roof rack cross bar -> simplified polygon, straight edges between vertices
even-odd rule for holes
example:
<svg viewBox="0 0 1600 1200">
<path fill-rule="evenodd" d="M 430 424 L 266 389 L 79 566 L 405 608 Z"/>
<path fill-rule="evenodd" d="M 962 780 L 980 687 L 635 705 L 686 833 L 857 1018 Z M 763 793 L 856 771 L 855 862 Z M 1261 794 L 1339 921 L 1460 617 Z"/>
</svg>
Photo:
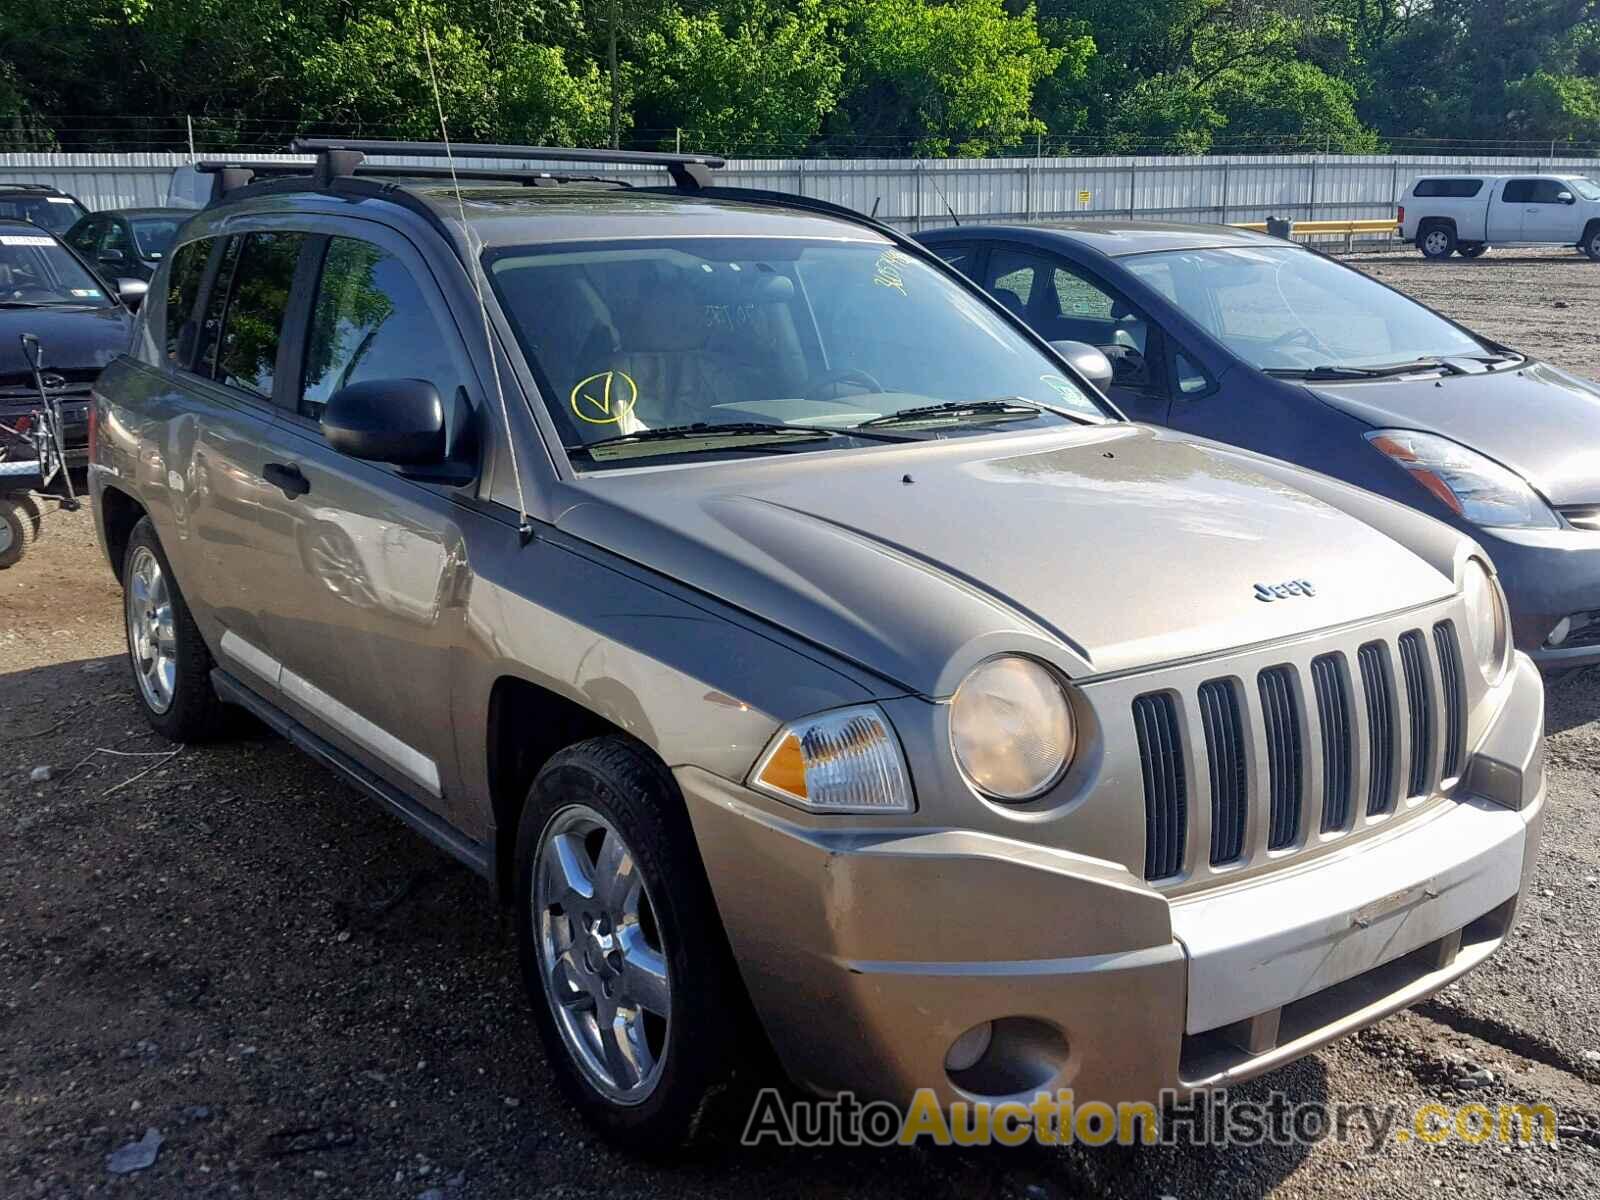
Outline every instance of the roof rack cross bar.
<svg viewBox="0 0 1600 1200">
<path fill-rule="evenodd" d="M 480 158 L 523 159 L 615 165 L 650 166 L 667 169 L 677 188 L 697 190 L 711 185 L 710 171 L 723 166 L 725 160 L 716 156 L 659 152 L 495 144 L 390 141 L 358 139 L 295 138 L 289 147 L 293 152 L 318 154 L 319 160 L 336 152 L 353 152 L 359 155 L 388 155 L 433 158 Z"/>
</svg>

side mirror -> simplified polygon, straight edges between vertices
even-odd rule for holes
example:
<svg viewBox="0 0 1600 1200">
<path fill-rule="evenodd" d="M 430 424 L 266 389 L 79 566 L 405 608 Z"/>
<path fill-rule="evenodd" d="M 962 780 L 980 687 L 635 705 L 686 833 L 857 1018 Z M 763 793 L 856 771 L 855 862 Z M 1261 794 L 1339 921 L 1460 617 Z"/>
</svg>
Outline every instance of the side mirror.
<svg viewBox="0 0 1600 1200">
<path fill-rule="evenodd" d="M 1575 196 L 1569 191 L 1563 191 L 1559 193 L 1557 198 L 1560 203 L 1570 205 L 1575 203 Z"/>
<path fill-rule="evenodd" d="M 116 280 L 116 289 L 118 297 L 128 308 L 136 310 L 140 306 L 148 291 L 148 282 L 141 280 L 124 277 Z"/>
<path fill-rule="evenodd" d="M 414 379 L 372 380 L 347 386 L 330 397 L 321 413 L 320 426 L 331 447 L 354 458 L 406 466 L 432 466 L 445 462 L 447 447 L 446 415 L 441 397 L 432 383 Z"/>
<path fill-rule="evenodd" d="M 1111 384 L 1114 374 L 1111 362 L 1101 350 L 1086 343 L 1068 340 L 1052 341 L 1051 346 L 1068 361 L 1077 372 L 1102 392 Z"/>
</svg>

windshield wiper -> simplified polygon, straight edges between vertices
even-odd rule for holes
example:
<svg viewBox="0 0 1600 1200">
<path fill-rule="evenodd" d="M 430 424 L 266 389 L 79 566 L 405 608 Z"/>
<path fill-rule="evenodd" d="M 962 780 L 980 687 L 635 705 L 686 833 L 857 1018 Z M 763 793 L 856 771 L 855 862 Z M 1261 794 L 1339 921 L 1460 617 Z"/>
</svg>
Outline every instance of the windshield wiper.
<svg viewBox="0 0 1600 1200">
<path fill-rule="evenodd" d="M 774 435 L 786 444 L 843 437 L 859 437 L 865 440 L 902 442 L 924 440 L 918 437 L 869 431 L 858 433 L 855 427 L 835 427 L 816 425 L 797 426 L 763 422 L 735 422 L 717 423 L 695 422 L 687 424 L 642 430 L 633 433 L 616 435 L 592 442 L 566 446 L 567 453 L 593 457 L 592 450 L 609 446 L 727 436 Z M 781 445 L 767 446 L 755 444 L 737 447 L 754 451 L 782 452 Z"/>
<path fill-rule="evenodd" d="M 2 298 L 0 302 L 0 308 L 20 308 L 24 309 L 47 308 L 91 308 L 95 306 L 78 301 L 37 301 Z"/>
<path fill-rule="evenodd" d="M 1440 370 L 1455 374 L 1462 374 L 1462 369 L 1440 359 L 1427 357 L 1400 363 L 1365 366 L 1334 364 L 1324 364 L 1303 368 L 1264 368 L 1263 373 L 1276 377 L 1312 379 L 1342 379 L 1383 377 L 1432 370 Z"/>
<path fill-rule="evenodd" d="M 1006 397 L 999 399 L 968 401 L 952 401 L 903 409 L 866 420 L 853 428 L 860 429 L 891 425 L 939 416 L 1028 417 L 1042 415 L 1052 411 L 1019 397 Z"/>
</svg>

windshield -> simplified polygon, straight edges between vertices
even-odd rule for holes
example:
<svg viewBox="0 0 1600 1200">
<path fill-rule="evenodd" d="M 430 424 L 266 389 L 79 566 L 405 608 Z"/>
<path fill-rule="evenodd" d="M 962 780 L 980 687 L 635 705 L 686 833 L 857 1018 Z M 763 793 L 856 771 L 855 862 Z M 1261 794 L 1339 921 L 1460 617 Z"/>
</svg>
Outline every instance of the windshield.
<svg viewBox="0 0 1600 1200">
<path fill-rule="evenodd" d="M 22 233 L 14 226 L 0 234 L 0 306 L 105 306 L 111 303 L 99 282 L 57 240 L 42 232 Z"/>
<path fill-rule="evenodd" d="M 172 244 L 182 220 L 170 217 L 135 217 L 130 220 L 139 255 L 142 259 L 155 260 L 163 258 Z"/>
<path fill-rule="evenodd" d="M 1600 185 L 1587 178 L 1575 178 L 1567 180 L 1569 184 L 1583 199 L 1592 200 L 1600 199 Z"/>
<path fill-rule="evenodd" d="M 946 436 L 1069 423 L 1068 415 L 1099 421 L 1109 413 L 1001 317 L 934 268 L 884 243 L 812 239 L 678 238 L 660 241 L 595 242 L 580 247 L 501 249 L 487 257 L 492 284 L 537 374 L 556 425 L 581 466 L 631 465 L 668 456 L 772 453 L 787 449 L 842 449 L 877 441 Z"/>
<path fill-rule="evenodd" d="M 0 216 L 28 221 L 57 234 L 63 234 L 87 213 L 82 207 L 68 197 L 24 194 L 0 194 Z"/>
<path fill-rule="evenodd" d="M 1298 371 L 1332 367 L 1375 367 L 1450 356 L 1486 357 L 1494 353 L 1471 336 L 1406 297 L 1384 287 L 1363 274 L 1303 250 L 1287 246 L 1213 249 L 1145 254 L 1119 260 L 1129 271 L 1164 295 L 1243 360 L 1262 370 Z"/>
</svg>

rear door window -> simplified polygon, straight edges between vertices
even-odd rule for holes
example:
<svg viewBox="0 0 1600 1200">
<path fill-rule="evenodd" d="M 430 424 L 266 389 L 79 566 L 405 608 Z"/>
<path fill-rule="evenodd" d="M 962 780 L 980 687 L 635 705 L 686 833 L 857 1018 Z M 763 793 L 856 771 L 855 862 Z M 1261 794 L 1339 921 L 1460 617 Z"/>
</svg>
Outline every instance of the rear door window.
<svg viewBox="0 0 1600 1200">
<path fill-rule="evenodd" d="M 288 309 L 291 287 L 307 234 L 288 232 L 253 232 L 242 236 L 223 314 L 214 375 L 221 382 L 269 400 L 274 390 L 284 319 Z"/>
<path fill-rule="evenodd" d="M 1414 195 L 1419 198 L 1428 197 L 1468 198 L 1478 195 L 1484 182 L 1480 179 L 1460 178 L 1420 179 L 1414 187 Z"/>
<path fill-rule="evenodd" d="M 1541 181 L 1520 179 L 1509 181 L 1505 184 L 1502 195 L 1502 202 L 1510 204 L 1515 203 L 1519 204 L 1532 202 L 1535 184 Z"/>
<path fill-rule="evenodd" d="M 432 310 L 403 262 L 377 245 L 356 239 L 335 237 L 329 241 L 320 276 L 309 329 L 299 413 L 313 420 L 319 419 L 327 399 L 346 386 L 370 380 L 419 379 L 433 383 L 441 397 L 449 398 L 461 381 L 449 342 L 442 336 Z"/>
<path fill-rule="evenodd" d="M 192 360 L 198 329 L 194 311 L 205 269 L 212 247 L 212 239 L 204 239 L 184 245 L 175 253 L 170 270 L 165 300 L 166 353 L 169 364 L 175 367 L 187 369 Z"/>
</svg>

